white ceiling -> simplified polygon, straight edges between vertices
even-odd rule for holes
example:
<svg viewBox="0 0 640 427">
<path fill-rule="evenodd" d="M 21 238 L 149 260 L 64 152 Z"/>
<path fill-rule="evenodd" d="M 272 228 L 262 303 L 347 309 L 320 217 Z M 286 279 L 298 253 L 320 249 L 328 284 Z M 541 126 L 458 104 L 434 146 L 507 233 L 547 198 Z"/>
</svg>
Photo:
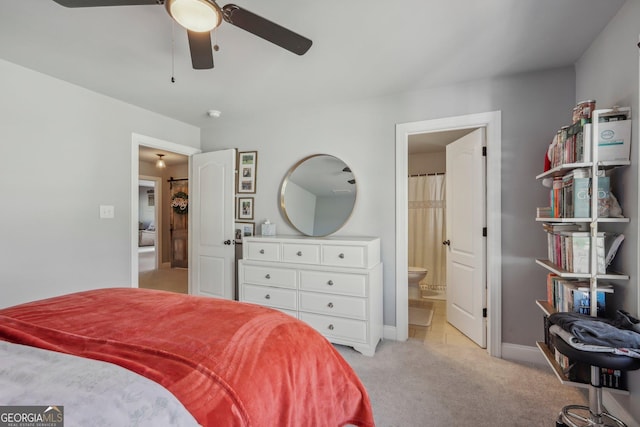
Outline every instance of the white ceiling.
<svg viewBox="0 0 640 427">
<path fill-rule="evenodd" d="M 238 5 L 310 38 L 314 44 L 305 56 L 297 56 L 225 22 L 212 36 L 221 49 L 214 54 L 215 69 L 192 71 L 185 29 L 173 24 L 162 5 L 66 9 L 51 0 L 5 0 L 0 2 L 0 58 L 200 127 L 215 125 L 215 121 L 233 118 L 266 110 L 351 101 L 456 82 L 573 64 L 622 5 L 624 0 L 420 0 L 235 0 Z M 223 111 L 220 119 L 209 118 L 205 112 L 211 109 Z M 175 42 L 172 55 L 172 33 Z"/>
<path fill-rule="evenodd" d="M 187 156 L 172 152 L 153 148 L 144 146 L 139 146 L 139 161 L 142 162 L 155 163 L 158 159 L 158 154 L 162 154 L 164 160 L 167 167 L 171 167 L 188 162 L 188 158 Z"/>
</svg>

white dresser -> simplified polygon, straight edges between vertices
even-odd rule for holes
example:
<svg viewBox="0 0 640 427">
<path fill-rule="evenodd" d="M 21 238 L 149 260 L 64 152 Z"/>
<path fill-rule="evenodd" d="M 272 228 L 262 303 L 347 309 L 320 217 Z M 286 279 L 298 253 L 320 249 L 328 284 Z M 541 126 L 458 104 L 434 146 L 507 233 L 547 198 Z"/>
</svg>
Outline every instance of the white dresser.
<svg viewBox="0 0 640 427">
<path fill-rule="evenodd" d="M 368 356 L 374 356 L 376 346 L 383 334 L 382 265 L 380 258 L 380 238 L 333 237 L 315 238 L 299 236 L 273 236 L 269 237 L 245 237 L 243 243 L 243 259 L 238 262 L 239 301 L 250 302 L 278 309 L 311 325 L 333 343 L 347 345 Z"/>
</svg>

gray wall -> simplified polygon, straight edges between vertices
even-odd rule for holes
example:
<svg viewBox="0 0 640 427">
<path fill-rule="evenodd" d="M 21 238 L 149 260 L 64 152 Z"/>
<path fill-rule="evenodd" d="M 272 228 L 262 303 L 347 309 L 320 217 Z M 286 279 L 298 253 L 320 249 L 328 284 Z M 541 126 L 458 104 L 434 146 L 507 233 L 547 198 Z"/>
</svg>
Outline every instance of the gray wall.
<svg viewBox="0 0 640 427">
<path fill-rule="evenodd" d="M 0 60 L 0 157 L 3 163 L 0 173 L 0 183 L 5 200 L 0 219 L 0 307 L 75 291 L 114 286 L 130 286 L 131 250 L 130 246 L 131 214 L 131 148 L 132 132 L 200 148 L 200 129 Z M 115 220 L 100 220 L 98 214 L 100 204 L 115 205 Z"/>
<path fill-rule="evenodd" d="M 258 190 L 255 200 L 256 221 L 261 222 L 265 218 L 278 223 L 278 234 L 296 234 L 285 222 L 278 209 L 278 192 L 281 181 L 290 166 L 305 156 L 321 152 L 337 156 L 349 164 L 358 180 L 358 198 L 353 216 L 338 235 L 368 235 L 381 237 L 384 268 L 384 324 L 395 326 L 395 124 L 497 110 L 502 110 L 502 140 L 503 306 L 503 342 L 532 346 L 543 336 L 541 314 L 533 300 L 545 297 L 545 272 L 533 262 L 533 257 L 546 255 L 544 235 L 534 220 L 536 206 L 545 206 L 547 193 L 534 178 L 542 170 L 544 153 L 555 132 L 570 119 L 575 99 L 574 68 L 564 68 L 491 80 L 485 80 L 427 90 L 416 90 L 387 97 L 346 104 L 298 108 L 287 111 L 267 112 L 263 115 L 245 117 L 236 121 L 222 120 L 202 131 L 202 151 L 230 148 L 259 151 Z"/>
<path fill-rule="evenodd" d="M 576 100 L 596 99 L 598 108 L 607 108 L 615 105 L 631 107 L 633 116 L 631 152 L 632 166 L 616 170 L 614 192 L 620 201 L 625 216 L 631 218 L 631 223 L 620 229 L 625 235 L 625 241 L 616 258 L 616 268 L 630 275 L 629 282 L 615 282 L 615 307 L 623 307 L 631 313 L 640 313 L 638 282 L 639 274 L 638 239 L 638 167 L 640 155 L 638 132 L 638 113 L 640 108 L 638 98 L 639 83 L 638 64 L 638 49 L 636 45 L 640 31 L 640 1 L 627 1 L 617 14 L 576 64 Z M 630 373 L 631 397 L 612 395 L 620 404 L 627 407 L 636 420 L 640 420 L 640 371 Z"/>
</svg>

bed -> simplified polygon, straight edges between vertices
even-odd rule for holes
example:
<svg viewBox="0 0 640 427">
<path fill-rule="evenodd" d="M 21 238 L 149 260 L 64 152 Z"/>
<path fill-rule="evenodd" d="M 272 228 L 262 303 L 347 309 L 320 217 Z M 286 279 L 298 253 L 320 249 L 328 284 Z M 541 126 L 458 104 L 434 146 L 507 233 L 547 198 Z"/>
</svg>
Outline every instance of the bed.
<svg viewBox="0 0 640 427">
<path fill-rule="evenodd" d="M 66 426 L 98 424 L 93 416 L 105 417 L 104 425 L 299 426 L 374 426 L 374 421 L 367 392 L 351 368 L 327 340 L 306 324 L 278 311 L 239 302 L 135 288 L 109 288 L 75 293 L 24 304 L 0 310 L 0 405 L 58 405 L 64 408 Z"/>
</svg>

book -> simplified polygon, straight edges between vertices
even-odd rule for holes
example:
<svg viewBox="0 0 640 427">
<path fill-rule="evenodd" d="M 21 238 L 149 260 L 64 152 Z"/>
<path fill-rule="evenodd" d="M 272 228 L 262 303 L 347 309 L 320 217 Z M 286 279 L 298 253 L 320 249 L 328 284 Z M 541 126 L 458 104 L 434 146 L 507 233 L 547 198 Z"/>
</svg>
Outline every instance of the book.
<svg viewBox="0 0 640 427">
<path fill-rule="evenodd" d="M 577 286 L 572 292 L 572 305 L 573 309 L 571 311 L 584 314 L 590 314 L 590 308 L 591 294 L 589 286 Z M 612 285 L 599 285 L 596 293 L 597 309 L 597 317 L 606 317 L 606 295 L 614 292 Z"/>
<path fill-rule="evenodd" d="M 592 191 L 591 186 L 592 179 L 588 177 L 574 175 L 572 180 L 573 182 L 571 208 L 573 213 L 572 217 L 579 218 L 591 218 L 591 195 Z M 609 217 L 610 178 L 604 174 L 604 170 L 603 174 L 597 177 L 598 211 L 598 217 Z"/>
<path fill-rule="evenodd" d="M 564 270 L 571 273 L 588 274 L 591 272 L 591 233 L 587 231 L 549 231 L 547 228 L 548 259 L 555 265 Z M 606 268 L 611 262 L 617 249 L 624 238 L 617 235 L 615 237 L 607 235 L 610 233 L 599 232 L 596 236 L 596 265 L 595 267 L 597 274 L 606 274 Z"/>
<path fill-rule="evenodd" d="M 565 223 L 547 222 L 543 224 L 543 229 L 548 232 L 553 233 L 564 231 L 587 231 L 587 224 L 569 223 Z"/>
</svg>

